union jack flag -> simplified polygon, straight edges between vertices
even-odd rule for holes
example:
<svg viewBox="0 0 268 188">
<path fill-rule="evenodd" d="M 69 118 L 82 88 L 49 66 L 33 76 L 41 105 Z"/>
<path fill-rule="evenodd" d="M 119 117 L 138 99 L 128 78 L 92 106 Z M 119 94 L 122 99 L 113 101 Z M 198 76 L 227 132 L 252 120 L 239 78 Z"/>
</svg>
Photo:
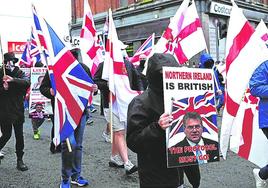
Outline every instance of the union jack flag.
<svg viewBox="0 0 268 188">
<path fill-rule="evenodd" d="M 19 63 L 20 68 L 21 67 L 34 67 L 37 62 L 41 62 L 43 64 L 41 61 L 41 55 L 40 51 L 41 51 L 40 47 L 38 47 L 37 42 L 34 36 L 33 32 L 33 28 L 32 28 L 30 40 L 27 42 L 23 53 Z M 45 54 L 47 58 L 47 56 L 49 55 Z"/>
<path fill-rule="evenodd" d="M 153 48 L 154 44 L 154 38 L 155 34 L 153 33 L 140 47 L 133 56 L 134 57 L 130 57 L 129 60 L 132 63 L 137 66 L 138 64 L 139 66 L 140 56 L 144 55 L 143 56 L 147 58 L 150 54 Z"/>
<path fill-rule="evenodd" d="M 30 48 L 29 50 L 30 46 L 30 42 L 26 42 L 25 48 L 22 54 L 21 58 L 19 62 L 19 66 L 22 67 L 28 68 L 31 67 L 32 63 L 32 61 L 30 53 Z"/>
<path fill-rule="evenodd" d="M 50 80 L 55 93 L 54 126 L 55 136 L 53 140 L 56 146 L 63 141 L 70 136 L 71 136 L 75 128 L 79 125 L 81 117 L 88 103 L 92 91 L 92 87 L 93 81 L 85 71 L 81 65 L 73 56 L 48 23 L 47 23 L 42 19 L 37 18 L 42 24 L 42 30 L 39 28 L 42 33 L 44 37 L 44 41 L 46 45 L 49 55 L 48 67 L 50 75 Z"/>
<path fill-rule="evenodd" d="M 43 51 L 44 50 L 46 54 L 48 54 L 47 50 L 47 46 L 44 38 L 43 33 L 41 26 L 40 21 L 39 19 L 35 8 L 33 4 L 32 6 L 32 10 L 34 23 L 34 26 L 32 30 L 33 38 L 31 38 L 36 40 L 33 40 L 33 45 L 42 47 L 44 49 L 40 49 Z"/>
<path fill-rule="evenodd" d="M 40 47 L 38 47 L 37 42 L 35 38 L 33 32 L 33 28 L 31 32 L 30 47 L 30 55 L 33 62 L 33 66 L 32 64 L 33 67 L 36 62 L 40 62 L 41 60 L 41 55 L 40 51 L 41 51 Z M 47 57 L 47 54 L 46 55 Z"/>
<path fill-rule="evenodd" d="M 207 92 L 202 95 L 194 96 L 181 99 L 177 101 L 172 101 L 172 112 L 173 120 L 172 125 L 170 129 L 169 136 L 169 148 L 177 143 L 178 143 L 178 137 L 183 138 L 183 137 L 184 136 L 179 133 L 185 134 L 183 132 L 183 122 L 182 122 L 184 114 L 187 112 L 195 112 L 199 113 L 202 119 L 203 125 L 203 135 L 208 138 L 215 140 L 217 140 L 218 135 L 217 118 L 215 104 L 214 93 L 212 92 Z"/>
</svg>

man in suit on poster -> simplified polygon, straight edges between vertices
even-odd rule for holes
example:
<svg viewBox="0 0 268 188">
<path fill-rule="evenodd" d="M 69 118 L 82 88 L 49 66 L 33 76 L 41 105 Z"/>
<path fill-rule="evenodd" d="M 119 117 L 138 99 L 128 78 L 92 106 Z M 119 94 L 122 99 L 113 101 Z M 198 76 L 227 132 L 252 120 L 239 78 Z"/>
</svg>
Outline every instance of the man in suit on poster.
<svg viewBox="0 0 268 188">
<path fill-rule="evenodd" d="M 188 165 L 201 164 L 209 162 L 219 161 L 219 157 L 218 142 L 207 138 L 202 137 L 203 129 L 203 125 L 201 116 L 196 112 L 187 112 L 183 118 L 183 125 L 185 136 L 183 140 L 168 149 L 168 163 L 172 166 L 180 166 Z"/>
</svg>

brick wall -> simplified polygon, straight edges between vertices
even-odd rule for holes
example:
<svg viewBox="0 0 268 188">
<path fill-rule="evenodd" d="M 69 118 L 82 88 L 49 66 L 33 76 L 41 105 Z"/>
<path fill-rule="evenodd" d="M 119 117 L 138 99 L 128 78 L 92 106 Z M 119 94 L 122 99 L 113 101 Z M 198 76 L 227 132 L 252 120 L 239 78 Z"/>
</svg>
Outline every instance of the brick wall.
<svg viewBox="0 0 268 188">
<path fill-rule="evenodd" d="M 107 12 L 110 7 L 113 10 L 119 7 L 119 0 L 89 0 L 89 2 L 93 15 L 99 13 L 103 12 Z"/>
<path fill-rule="evenodd" d="M 113 11 L 114 10 L 120 7 L 120 0 L 88 0 L 90 6 L 93 14 L 94 15 L 98 13 L 107 12 L 110 7 Z M 74 19 L 81 18 L 83 17 L 83 6 L 84 0 L 72 0 L 72 15 Z M 135 3 L 135 0 L 128 0 L 128 3 L 129 5 Z"/>
</svg>

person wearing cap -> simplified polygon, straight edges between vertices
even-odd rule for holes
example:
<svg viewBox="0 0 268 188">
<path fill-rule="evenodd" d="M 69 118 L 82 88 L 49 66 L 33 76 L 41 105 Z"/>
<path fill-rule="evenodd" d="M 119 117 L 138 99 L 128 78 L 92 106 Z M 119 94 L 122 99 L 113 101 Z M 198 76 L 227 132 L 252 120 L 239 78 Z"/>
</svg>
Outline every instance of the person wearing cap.
<svg viewBox="0 0 268 188">
<path fill-rule="evenodd" d="M 28 88 L 30 84 L 29 78 L 26 77 L 24 72 L 17 66 L 15 65 L 18 61 L 13 52 L 9 52 L 4 54 L 4 62 L 3 66 L 0 71 L 0 123 L 2 135 L 0 138 L 0 151 L 4 147 L 11 137 L 12 131 L 12 126 L 14 129 L 16 141 L 15 145 L 17 160 L 17 169 L 21 171 L 25 171 L 29 168 L 23 163 L 24 147 L 23 126 L 24 120 L 25 122 L 24 115 L 24 97 Z"/>
</svg>

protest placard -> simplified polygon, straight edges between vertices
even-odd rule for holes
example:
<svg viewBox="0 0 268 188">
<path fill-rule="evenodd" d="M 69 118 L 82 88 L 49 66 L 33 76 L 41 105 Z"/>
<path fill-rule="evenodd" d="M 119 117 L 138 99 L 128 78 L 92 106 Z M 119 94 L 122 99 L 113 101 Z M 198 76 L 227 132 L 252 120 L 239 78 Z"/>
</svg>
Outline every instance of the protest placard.
<svg viewBox="0 0 268 188">
<path fill-rule="evenodd" d="M 50 99 L 47 98 L 41 94 L 39 89 L 45 74 L 47 70 L 47 68 L 37 67 L 32 67 L 31 70 L 31 79 L 30 94 L 30 98 L 29 105 L 30 103 L 29 114 L 30 119 L 35 112 L 37 106 L 41 104 L 42 104 L 44 115 L 44 117 L 48 117 L 49 115 L 53 114 L 52 110 L 51 103 Z"/>
<path fill-rule="evenodd" d="M 214 82 L 214 76 L 211 69 L 204 69 L 181 67 L 176 68 L 172 67 L 163 67 L 164 100 L 165 104 L 165 112 L 172 114 L 173 117 L 172 126 L 166 130 L 167 158 L 168 167 L 175 167 L 191 165 L 199 163 L 200 164 L 217 161 L 219 161 L 218 136 L 217 118 L 215 105 Z"/>
</svg>

